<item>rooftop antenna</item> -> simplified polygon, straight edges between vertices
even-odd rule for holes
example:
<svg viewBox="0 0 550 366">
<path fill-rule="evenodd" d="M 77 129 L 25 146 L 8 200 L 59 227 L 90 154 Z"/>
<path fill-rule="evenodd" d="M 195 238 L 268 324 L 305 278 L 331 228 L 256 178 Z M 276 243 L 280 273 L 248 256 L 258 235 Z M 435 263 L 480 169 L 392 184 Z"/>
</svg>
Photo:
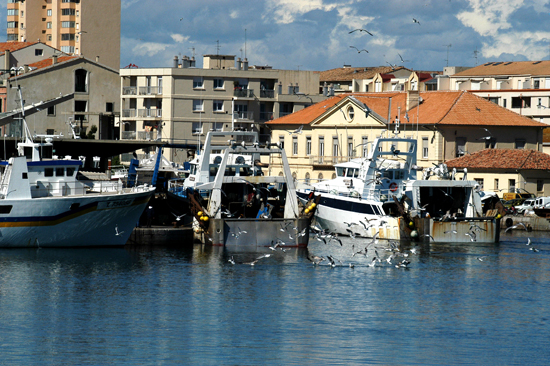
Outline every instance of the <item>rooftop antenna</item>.
<svg viewBox="0 0 550 366">
<path fill-rule="evenodd" d="M 452 45 L 453 44 L 449 44 L 447 45 L 443 45 L 447 47 L 447 54 L 446 65 L 448 68 L 449 64 L 449 49 Z"/>
<path fill-rule="evenodd" d="M 247 29 L 245 29 L 245 50 L 244 57 L 247 58 Z"/>
<path fill-rule="evenodd" d="M 188 49 L 192 51 L 192 56 L 195 57 L 195 47 L 192 47 Z"/>
<path fill-rule="evenodd" d="M 217 53 L 215 54 L 219 55 L 219 48 L 220 50 L 219 40 L 217 40 L 216 43 L 217 43 L 216 47 Z"/>
</svg>

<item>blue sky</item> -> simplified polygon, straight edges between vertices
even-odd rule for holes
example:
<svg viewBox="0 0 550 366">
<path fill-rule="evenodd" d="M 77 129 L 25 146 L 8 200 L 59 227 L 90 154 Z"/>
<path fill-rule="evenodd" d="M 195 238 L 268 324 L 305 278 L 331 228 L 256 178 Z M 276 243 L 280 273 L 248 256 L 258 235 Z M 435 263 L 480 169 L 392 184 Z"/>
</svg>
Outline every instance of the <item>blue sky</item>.
<svg viewBox="0 0 550 366">
<path fill-rule="evenodd" d="M 550 56 L 550 1 L 538 0 L 286 0 L 122 0 L 121 29 L 121 68 L 131 63 L 143 67 L 161 67 L 170 66 L 175 55 L 182 56 L 195 54 L 198 67 L 202 67 L 202 55 L 219 53 L 247 57 L 250 65 L 268 65 L 278 69 L 327 70 L 345 65 L 358 66 L 402 65 L 417 70 L 440 70 L 448 64 L 452 66 L 472 66 L 490 61 L 548 60 Z M 373 36 L 363 32 L 348 33 L 357 28 L 367 29 Z M 369 51 L 359 53 L 350 46 Z M 412 22 L 415 17 L 421 24 Z"/>
</svg>

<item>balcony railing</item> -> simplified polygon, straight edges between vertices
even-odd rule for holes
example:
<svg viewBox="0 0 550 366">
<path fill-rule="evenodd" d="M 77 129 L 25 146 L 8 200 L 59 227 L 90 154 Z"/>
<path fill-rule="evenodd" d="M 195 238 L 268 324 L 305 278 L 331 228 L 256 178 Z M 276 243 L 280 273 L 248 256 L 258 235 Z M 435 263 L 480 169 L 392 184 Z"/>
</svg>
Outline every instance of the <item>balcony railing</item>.
<svg viewBox="0 0 550 366">
<path fill-rule="evenodd" d="M 125 95 L 137 95 L 137 87 L 135 86 L 125 86 L 127 87 L 123 87 L 122 94 Z"/>
<path fill-rule="evenodd" d="M 254 93 L 253 89 L 235 89 L 234 92 L 234 96 L 237 97 L 243 97 L 252 98 L 254 97 Z"/>
<path fill-rule="evenodd" d="M 242 120 L 253 120 L 253 112 L 251 111 L 246 111 L 242 112 L 236 111 L 234 113 L 235 119 Z"/>
<path fill-rule="evenodd" d="M 138 131 L 138 135 L 137 138 L 139 140 L 156 140 L 157 136 L 157 131 L 155 130 L 151 131 Z"/>
<path fill-rule="evenodd" d="M 139 95 L 158 95 L 162 94 L 162 87 L 154 86 L 146 86 L 144 87 L 139 87 Z"/>
<path fill-rule="evenodd" d="M 260 90 L 260 97 L 263 98 L 274 98 L 275 91 L 273 90 Z"/>
<path fill-rule="evenodd" d="M 348 162 L 350 160 L 354 158 L 355 157 L 343 156 L 310 156 L 309 159 L 311 165 L 331 165 L 344 162 Z"/>
<path fill-rule="evenodd" d="M 260 112 L 260 120 L 263 121 L 268 121 L 273 119 L 274 117 L 274 116 L 273 112 Z"/>
<path fill-rule="evenodd" d="M 135 140 L 136 138 L 136 132 L 134 131 L 121 131 L 121 139 L 124 140 Z"/>
<path fill-rule="evenodd" d="M 290 114 L 293 112 L 279 112 L 279 117 L 282 117 Z"/>
<path fill-rule="evenodd" d="M 136 109 L 123 109 L 122 112 L 122 117 L 125 118 L 131 118 L 136 117 L 137 113 Z"/>
<path fill-rule="evenodd" d="M 138 109 L 138 117 L 145 118 L 161 118 L 162 116 L 162 109 Z"/>
</svg>

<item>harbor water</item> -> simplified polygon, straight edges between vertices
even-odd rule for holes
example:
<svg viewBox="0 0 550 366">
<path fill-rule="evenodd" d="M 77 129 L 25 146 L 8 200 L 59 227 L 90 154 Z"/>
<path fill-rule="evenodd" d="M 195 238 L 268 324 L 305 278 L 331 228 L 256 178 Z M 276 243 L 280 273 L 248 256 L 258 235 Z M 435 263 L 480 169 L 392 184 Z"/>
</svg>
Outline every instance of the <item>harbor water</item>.
<svg viewBox="0 0 550 366">
<path fill-rule="evenodd" d="M 499 244 L 447 243 L 402 244 L 401 253 L 417 246 L 418 253 L 408 255 L 408 267 L 395 267 L 402 259 L 387 263 L 388 251 L 371 246 L 368 256 L 352 254 L 365 245 L 366 239 L 342 239 L 342 247 L 336 240 L 325 244 L 312 238 L 309 249 L 269 250 L 219 248 L 195 244 L 179 247 L 134 246 L 116 249 L 24 249 L 0 250 L 0 363 L 8 365 L 120 364 L 135 365 L 255 365 L 464 364 L 547 364 L 550 357 L 550 243 L 544 232 L 532 233 L 516 230 L 503 234 Z M 307 259 L 313 255 L 321 256 L 332 255 L 336 260 L 335 268 L 323 261 L 317 266 Z M 370 266 L 375 250 L 383 260 Z M 249 265 L 262 254 L 272 254 Z"/>
</svg>

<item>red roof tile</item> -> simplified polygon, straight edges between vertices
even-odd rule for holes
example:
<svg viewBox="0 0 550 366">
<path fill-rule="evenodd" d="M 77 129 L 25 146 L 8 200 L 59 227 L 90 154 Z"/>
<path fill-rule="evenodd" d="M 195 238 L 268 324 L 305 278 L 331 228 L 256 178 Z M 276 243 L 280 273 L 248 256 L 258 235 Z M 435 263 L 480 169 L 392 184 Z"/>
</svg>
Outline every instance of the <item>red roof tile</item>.
<svg viewBox="0 0 550 366">
<path fill-rule="evenodd" d="M 469 154 L 462 157 L 446 161 L 447 166 L 450 168 L 464 169 L 462 168 L 492 170 L 490 169 L 539 170 L 550 170 L 550 155 L 535 150 L 513 149 L 485 149 L 480 151 Z"/>
<path fill-rule="evenodd" d="M 481 76 L 512 75 L 525 75 L 546 76 L 550 76 L 550 61 L 520 61 L 518 62 L 489 62 L 460 72 L 453 75 L 458 77 Z"/>
<path fill-rule="evenodd" d="M 268 124 L 310 124 L 322 115 L 345 97 L 352 95 L 382 117 L 387 118 L 391 98 L 391 114 L 392 124 L 400 110 L 400 118 L 401 124 L 447 125 L 502 126 L 547 127 L 547 125 L 513 112 L 466 91 L 430 91 L 419 93 L 423 101 L 419 106 L 406 111 L 407 92 L 358 93 L 338 95 L 289 115 L 273 120 Z M 405 117 L 407 113 L 409 122 Z"/>
<path fill-rule="evenodd" d="M 28 65 L 30 67 L 36 69 L 40 69 L 51 66 L 53 65 L 53 61 L 51 57 Z M 78 56 L 58 56 L 57 62 L 59 63 L 63 63 L 63 62 L 78 58 Z"/>
<path fill-rule="evenodd" d="M 4 52 L 8 50 L 11 52 L 24 48 L 35 44 L 39 42 L 0 42 L 0 52 L 1 54 L 6 53 Z"/>
</svg>

